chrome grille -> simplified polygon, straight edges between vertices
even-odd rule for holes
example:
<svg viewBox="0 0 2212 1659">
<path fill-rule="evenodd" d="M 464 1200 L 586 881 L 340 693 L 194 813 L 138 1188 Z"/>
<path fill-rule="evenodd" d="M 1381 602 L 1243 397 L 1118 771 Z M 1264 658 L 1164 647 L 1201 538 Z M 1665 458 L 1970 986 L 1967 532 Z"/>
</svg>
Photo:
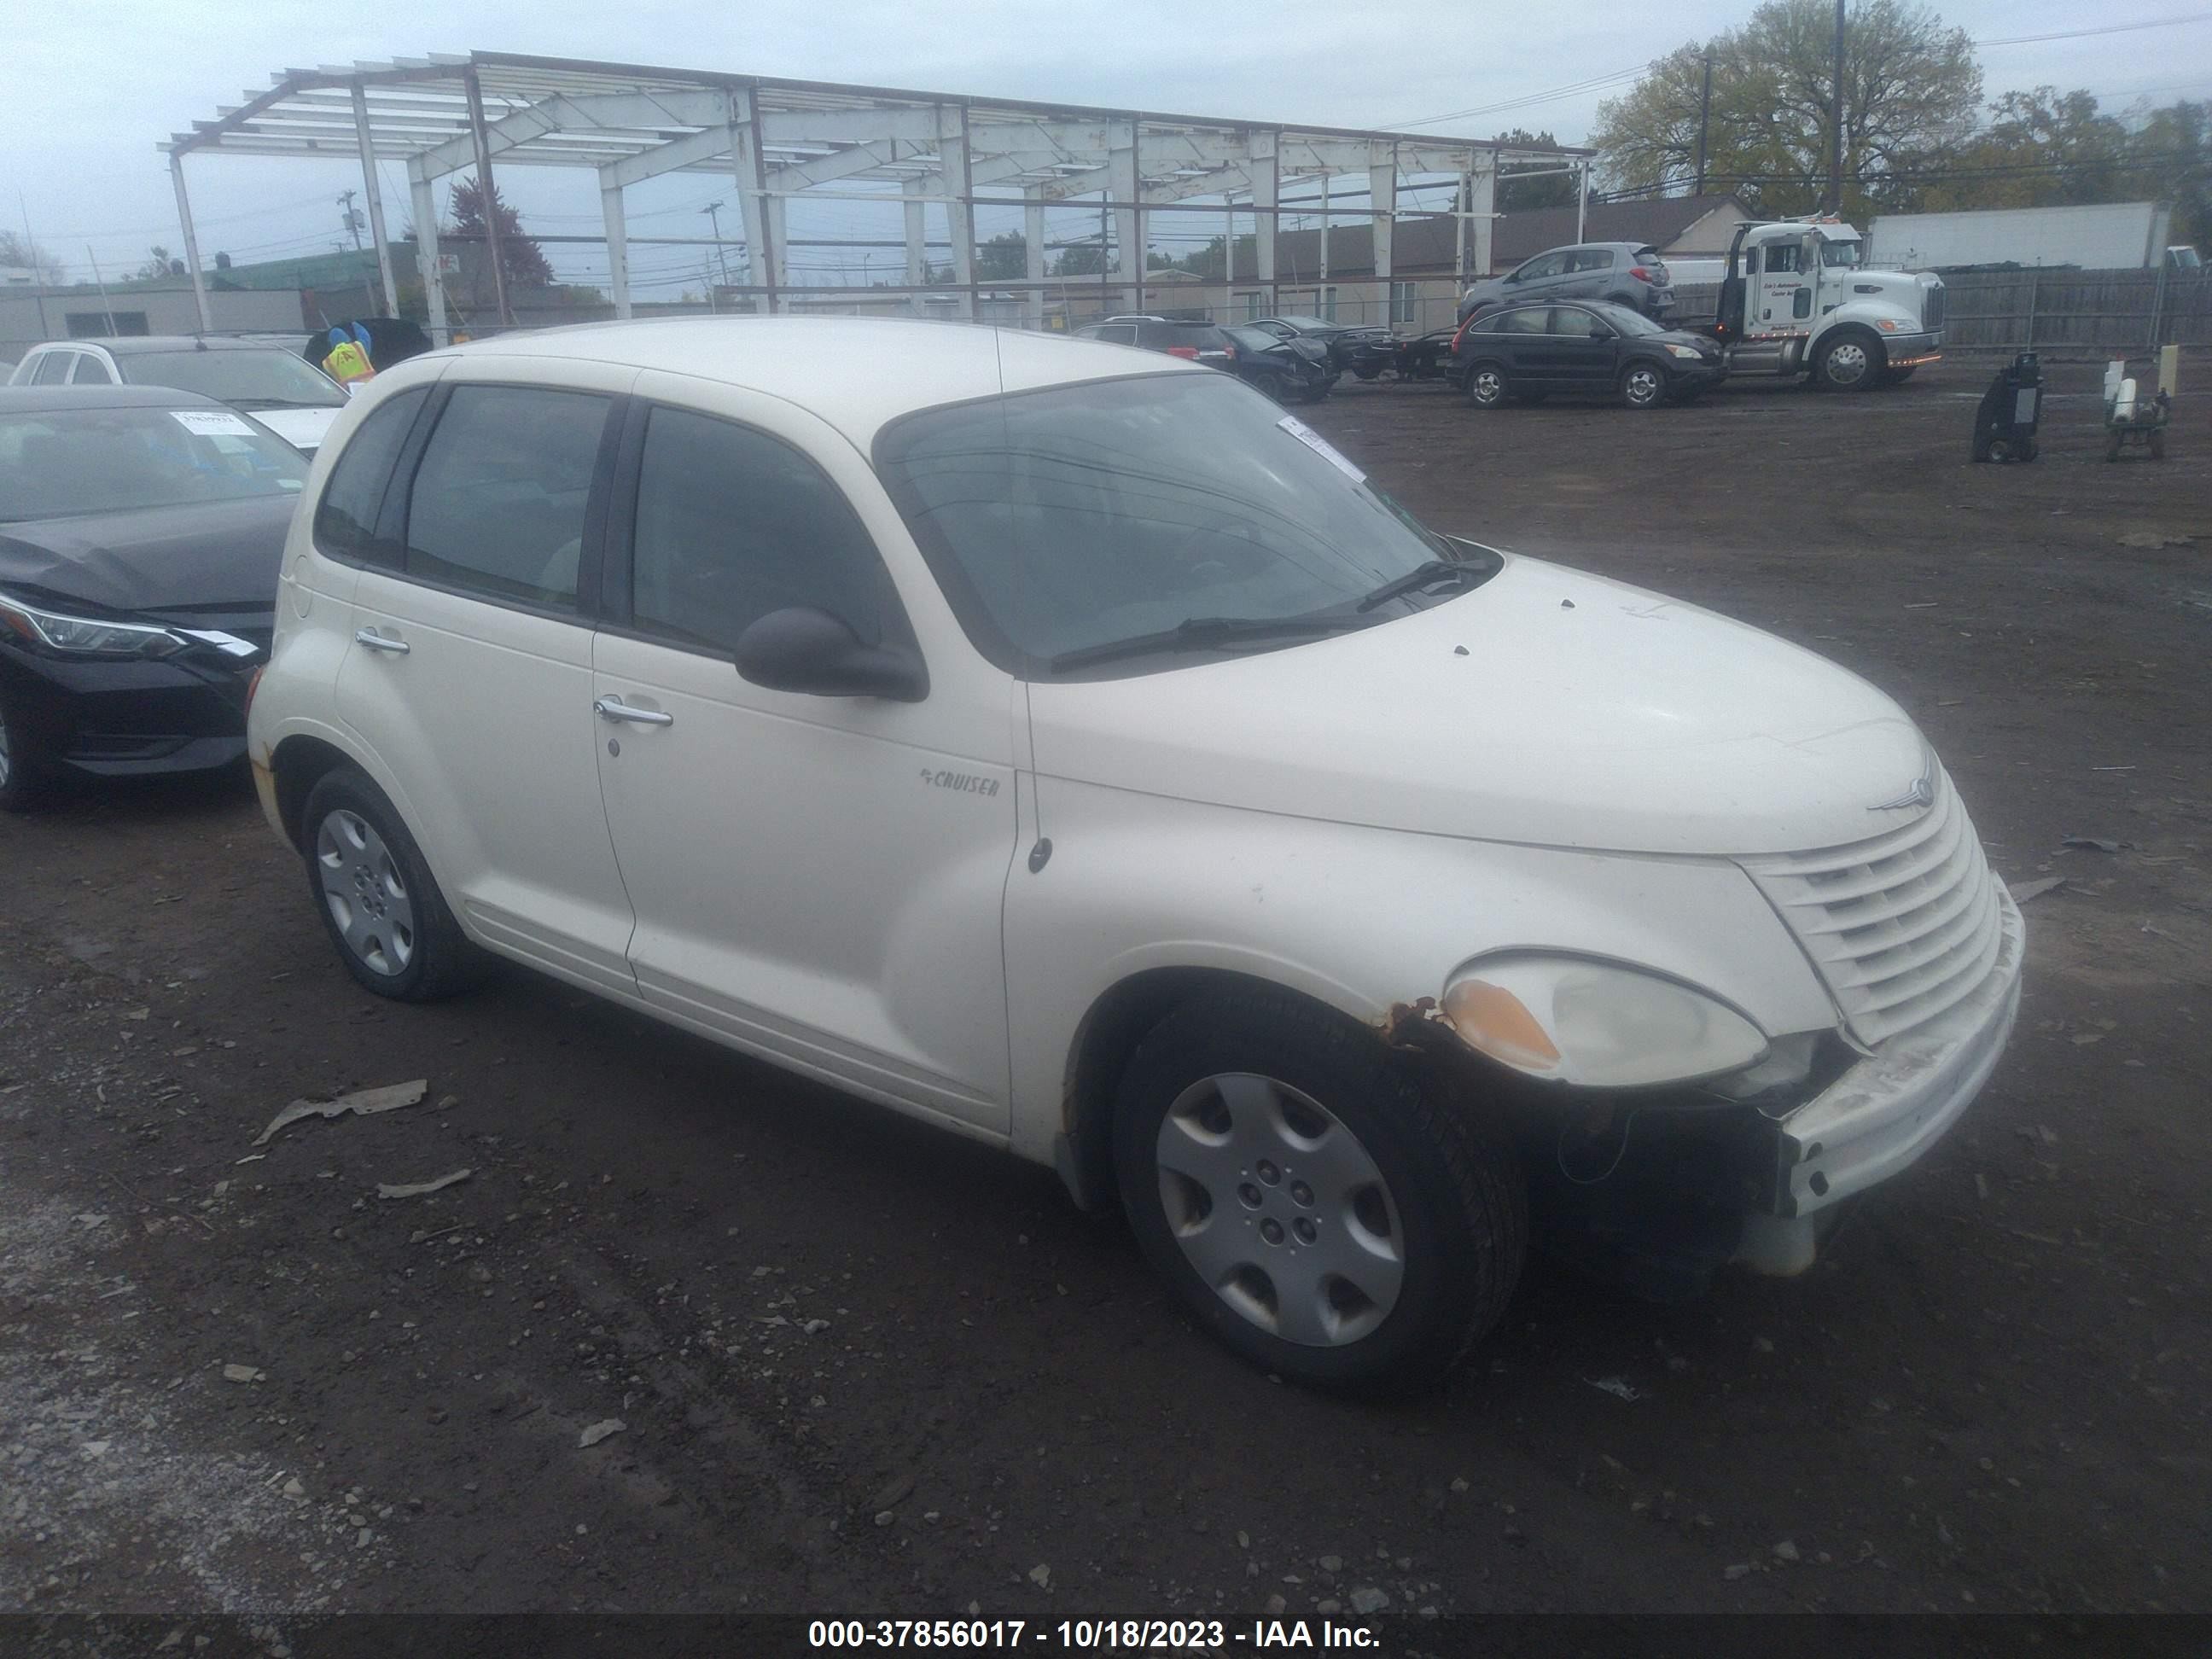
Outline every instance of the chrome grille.
<svg viewBox="0 0 2212 1659">
<path fill-rule="evenodd" d="M 1941 328 L 1945 319 L 1946 292 L 1944 285 L 1939 282 L 1924 286 L 1923 327 L 1930 331 Z"/>
<path fill-rule="evenodd" d="M 2001 929 L 1996 889 L 1975 833 L 1948 774 L 1935 768 L 1936 802 L 1911 823 L 1860 842 L 1814 852 L 1741 860 L 1811 957 L 1842 1011 L 1850 1032 L 1869 1047 L 1933 1018 L 1972 992 L 1992 969 L 2000 951 Z"/>
</svg>

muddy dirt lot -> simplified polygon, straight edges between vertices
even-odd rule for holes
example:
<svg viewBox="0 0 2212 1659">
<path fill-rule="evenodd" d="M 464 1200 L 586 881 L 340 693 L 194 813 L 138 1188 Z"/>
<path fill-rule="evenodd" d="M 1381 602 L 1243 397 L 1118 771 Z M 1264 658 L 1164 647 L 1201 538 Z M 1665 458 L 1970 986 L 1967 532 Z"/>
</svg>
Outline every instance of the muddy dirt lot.
<svg viewBox="0 0 2212 1659">
<path fill-rule="evenodd" d="M 2028 905 L 2031 970 L 2018 1037 L 1983 1101 L 1933 1157 L 1863 1207 L 1814 1273 L 1790 1284 L 1732 1279 L 1695 1304 L 1653 1308 L 1539 1264 L 1504 1326 L 1443 1395 L 1387 1409 L 1304 1395 L 1246 1370 L 1177 1316 L 1117 1225 L 1075 1215 L 1048 1173 L 928 1132 L 523 974 L 434 1009 L 381 1004 L 345 977 L 243 783 L 101 792 L 0 832 L 0 1607 L 40 1609 L 787 1611 L 817 1614 L 1307 1614 L 1374 1589 L 1396 1610 L 2212 1610 L 2212 398 L 2185 404 L 2168 462 L 2103 465 L 2090 368 L 2060 369 L 2041 461 L 2010 469 L 1966 464 L 1978 368 L 1948 364 L 1895 391 L 1855 398 L 1747 388 L 1652 414 L 1556 405 L 1477 414 L 1440 388 L 1346 386 L 1313 421 L 1437 526 L 1668 590 L 1809 643 L 1895 692 L 1937 743 L 2007 878 L 2067 878 Z M 422 1105 L 255 1136 L 288 1101 L 421 1077 Z M 406 1200 L 375 1190 L 462 1170 L 467 1182 Z M 1408 729 L 1448 729 L 1455 711 L 1408 710 Z"/>
</svg>

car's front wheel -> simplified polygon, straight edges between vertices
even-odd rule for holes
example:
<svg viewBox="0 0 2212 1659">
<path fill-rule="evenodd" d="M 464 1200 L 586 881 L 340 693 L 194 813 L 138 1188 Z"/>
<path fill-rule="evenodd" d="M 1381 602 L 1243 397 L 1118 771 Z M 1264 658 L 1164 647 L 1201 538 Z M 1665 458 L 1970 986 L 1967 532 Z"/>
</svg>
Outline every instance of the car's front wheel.
<svg viewBox="0 0 2212 1659">
<path fill-rule="evenodd" d="M 362 773 L 348 767 L 328 772 L 310 791 L 302 815 L 306 867 L 313 898 L 343 963 L 359 983 L 380 995 L 403 1001 L 429 1001 L 452 995 L 479 983 L 489 964 L 487 956 L 467 939 L 440 891 L 411 835 L 381 790 Z"/>
<path fill-rule="evenodd" d="M 1504 370 L 1498 364 L 1486 362 L 1474 365 L 1468 373 L 1465 380 L 1465 393 L 1468 403 L 1476 408 L 1486 410 L 1495 409 L 1505 400 L 1509 390 Z"/>
<path fill-rule="evenodd" d="M 1228 1346 L 1267 1371 L 1318 1386 L 1350 1389 L 1401 1389 L 1435 1381 L 1498 1320 L 1516 1282 L 1527 1244 L 1526 1196 L 1516 1155 L 1371 1033 L 1270 988 L 1206 994 L 1175 1011 L 1139 1044 L 1121 1080 L 1114 1125 L 1116 1170 L 1123 1203 L 1141 1247 L 1198 1320 Z"/>
<path fill-rule="evenodd" d="M 1620 400 L 1629 408 L 1641 410 L 1656 407 L 1668 398 L 1668 381 L 1665 370 L 1651 362 L 1638 362 L 1631 364 L 1623 374 L 1620 386 Z"/>
<path fill-rule="evenodd" d="M 52 793 L 52 775 L 30 722 L 4 686 L 0 686 L 0 811 L 20 812 L 32 811 L 46 803 Z"/>
</svg>

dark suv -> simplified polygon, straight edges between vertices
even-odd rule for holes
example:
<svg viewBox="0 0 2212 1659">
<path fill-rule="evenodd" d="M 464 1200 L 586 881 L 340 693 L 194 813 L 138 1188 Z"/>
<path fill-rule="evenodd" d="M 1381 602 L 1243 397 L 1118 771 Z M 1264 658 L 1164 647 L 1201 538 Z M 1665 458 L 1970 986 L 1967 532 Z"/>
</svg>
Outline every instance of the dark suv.
<svg viewBox="0 0 2212 1659">
<path fill-rule="evenodd" d="M 1619 303 L 1656 320 L 1662 319 L 1674 301 L 1669 275 L 1656 248 L 1648 244 L 1602 241 L 1554 249 L 1533 258 L 1507 275 L 1472 283 L 1462 297 L 1458 313 L 1460 319 L 1499 307 L 1539 300 L 1586 299 Z"/>
<path fill-rule="evenodd" d="M 1172 319 L 1152 315 L 1115 315 L 1072 331 L 1073 337 L 1138 346 L 1226 369 L 1236 355 L 1233 345 L 1215 325 L 1201 320 Z"/>
<path fill-rule="evenodd" d="M 1667 401 L 1687 401 L 1726 377 L 1720 346 L 1708 337 L 1665 329 L 1638 312 L 1600 301 L 1581 304 L 1512 306 L 1468 319 L 1452 343 L 1457 374 L 1469 403 L 1480 409 L 1493 409 L 1508 399 L 1534 404 L 1553 394 L 1615 398 L 1632 409 L 1648 409 Z"/>
</svg>

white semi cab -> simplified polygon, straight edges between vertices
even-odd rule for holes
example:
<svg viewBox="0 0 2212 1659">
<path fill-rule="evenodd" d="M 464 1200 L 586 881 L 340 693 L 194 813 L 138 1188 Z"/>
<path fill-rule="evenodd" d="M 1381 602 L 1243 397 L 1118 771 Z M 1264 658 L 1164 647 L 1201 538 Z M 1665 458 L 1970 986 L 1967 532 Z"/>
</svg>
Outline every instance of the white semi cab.
<svg viewBox="0 0 2212 1659">
<path fill-rule="evenodd" d="M 1731 377 L 1808 376 L 1832 391 L 1861 391 L 1903 381 L 1918 367 L 1938 357 L 1942 339 L 1945 289 L 1939 276 L 1868 268 L 1858 231 L 1837 219 L 1817 219 L 1740 223 L 1727 258 L 1715 321 L 1707 330 L 1723 343 Z"/>
<path fill-rule="evenodd" d="M 592 325 L 434 352 L 382 373 L 338 418 L 286 548 L 275 645 L 249 715 L 256 783 L 341 958 L 362 986 L 402 1001 L 454 994 L 503 957 L 767 1060 L 1057 1168 L 1079 1203 L 1121 1207 L 1139 1243 L 1201 1323 L 1278 1375 L 1348 1388 L 1434 1376 L 1501 1316 L 1535 1224 L 1650 1279 L 1804 1268 L 1843 1204 L 1918 1158 L 1966 1108 L 1999 1056 L 2016 1009 L 2023 934 L 1949 780 L 1907 716 L 1867 683 L 1784 642 L 1689 605 L 1427 530 L 1310 428 L 1225 374 L 1118 346 L 921 322 L 734 318 Z"/>
</svg>

